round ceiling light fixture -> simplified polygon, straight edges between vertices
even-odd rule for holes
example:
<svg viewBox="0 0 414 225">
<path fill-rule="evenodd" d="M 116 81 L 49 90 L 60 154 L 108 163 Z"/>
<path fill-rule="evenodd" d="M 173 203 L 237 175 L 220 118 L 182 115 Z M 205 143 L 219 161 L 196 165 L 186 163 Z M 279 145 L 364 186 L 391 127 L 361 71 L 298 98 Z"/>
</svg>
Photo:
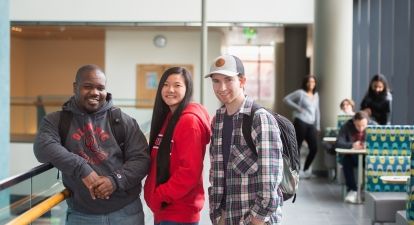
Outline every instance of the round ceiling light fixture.
<svg viewBox="0 0 414 225">
<path fill-rule="evenodd" d="M 167 38 L 163 35 L 156 35 L 153 40 L 153 43 L 156 47 L 161 48 L 165 47 L 167 44 Z"/>
</svg>

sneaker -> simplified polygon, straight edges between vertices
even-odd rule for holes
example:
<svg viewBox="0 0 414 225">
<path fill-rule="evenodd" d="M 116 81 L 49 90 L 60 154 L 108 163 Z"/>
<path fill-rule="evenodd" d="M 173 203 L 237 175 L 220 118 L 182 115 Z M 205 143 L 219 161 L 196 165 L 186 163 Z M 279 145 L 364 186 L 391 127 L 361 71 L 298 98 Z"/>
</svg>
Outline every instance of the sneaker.
<svg viewBox="0 0 414 225">
<path fill-rule="evenodd" d="M 300 179 L 307 179 L 311 178 L 312 174 L 311 174 L 310 170 L 306 170 L 308 171 L 300 171 L 299 176 Z"/>
<path fill-rule="evenodd" d="M 350 203 L 357 203 L 357 192 L 355 191 L 349 191 L 344 200 L 345 202 Z"/>
</svg>

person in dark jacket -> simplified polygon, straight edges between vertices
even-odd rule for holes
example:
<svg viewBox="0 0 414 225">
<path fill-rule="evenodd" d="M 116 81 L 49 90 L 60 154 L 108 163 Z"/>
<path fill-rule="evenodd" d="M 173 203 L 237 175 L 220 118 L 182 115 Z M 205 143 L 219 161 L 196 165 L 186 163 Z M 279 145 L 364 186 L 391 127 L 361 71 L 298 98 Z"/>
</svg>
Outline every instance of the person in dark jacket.
<svg viewBox="0 0 414 225">
<path fill-rule="evenodd" d="M 72 193 L 67 200 L 68 207 L 66 221 L 66 225 L 101 224 L 118 224 L 129 225 L 144 224 L 144 218 L 142 206 L 140 199 L 141 181 L 147 174 L 150 163 L 147 141 L 136 121 L 125 113 L 121 114 L 123 127 L 125 131 L 125 142 L 122 150 L 118 144 L 111 130 L 108 114 L 113 105 L 111 94 L 106 91 L 106 77 L 101 69 L 95 65 L 85 65 L 78 70 L 73 85 L 74 95 L 62 106 L 62 111 L 69 111 L 73 115 L 69 130 L 66 138 L 59 135 L 59 123 L 61 115 L 60 111 L 48 114 L 41 123 L 34 145 L 34 153 L 40 163 L 50 163 L 62 172 L 64 185 Z M 65 138 L 62 143 L 61 138 Z"/>
<path fill-rule="evenodd" d="M 360 109 L 366 111 L 371 118 L 381 125 L 386 125 L 391 123 L 392 100 L 392 96 L 389 90 L 388 83 L 385 76 L 381 74 L 377 74 L 372 77 L 369 86 L 369 88 L 361 103 Z"/>
<path fill-rule="evenodd" d="M 369 123 L 371 124 L 368 114 L 364 111 L 359 111 L 354 115 L 352 119 L 348 120 L 341 128 L 337 137 L 335 145 L 336 148 L 353 149 L 365 149 L 365 131 Z M 357 188 L 354 173 L 354 169 L 357 165 L 357 155 L 349 154 L 344 154 L 342 158 L 343 171 L 345 177 L 345 181 L 348 193 L 345 198 L 345 202 L 354 203 L 357 201 Z"/>
</svg>

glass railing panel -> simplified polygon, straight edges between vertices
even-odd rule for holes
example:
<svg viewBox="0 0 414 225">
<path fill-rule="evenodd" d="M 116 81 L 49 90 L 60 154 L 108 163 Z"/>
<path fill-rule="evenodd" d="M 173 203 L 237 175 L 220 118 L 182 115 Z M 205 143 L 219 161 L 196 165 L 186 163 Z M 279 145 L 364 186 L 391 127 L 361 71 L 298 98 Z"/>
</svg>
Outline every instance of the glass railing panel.
<svg viewBox="0 0 414 225">
<path fill-rule="evenodd" d="M 49 170 L 35 176 L 31 178 L 31 187 L 32 195 L 34 196 L 38 196 L 38 199 L 45 199 L 63 190 L 64 188 L 61 178 L 61 176 L 56 168 L 54 168 Z"/>
<path fill-rule="evenodd" d="M 0 224 L 4 224 L 19 215 L 23 213 L 30 208 L 32 204 L 32 200 L 36 201 L 31 194 L 31 179 L 24 181 L 17 184 L 1 191 L 0 194 L 2 196 L 2 200 L 0 203 Z"/>
<path fill-rule="evenodd" d="M 53 168 L 14 185 L 0 191 L 0 224 L 4 224 L 10 221 L 16 217 L 22 214 L 44 200 L 48 198 L 54 194 L 59 192 L 63 190 L 64 188 L 60 179 L 57 179 L 57 175 L 58 173 L 57 169 Z M 50 217 L 50 213 L 46 213 L 45 215 Z"/>
</svg>

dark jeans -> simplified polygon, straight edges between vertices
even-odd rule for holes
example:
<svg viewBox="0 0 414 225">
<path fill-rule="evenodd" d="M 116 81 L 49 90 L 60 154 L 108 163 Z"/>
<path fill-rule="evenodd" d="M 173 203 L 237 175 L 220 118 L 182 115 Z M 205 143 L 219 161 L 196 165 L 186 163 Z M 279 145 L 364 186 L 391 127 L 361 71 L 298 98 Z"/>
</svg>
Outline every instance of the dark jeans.
<svg viewBox="0 0 414 225">
<path fill-rule="evenodd" d="M 177 222 L 165 221 L 161 221 L 160 223 L 156 224 L 153 225 L 198 225 L 198 222 L 194 223 L 181 223 Z"/>
<path fill-rule="evenodd" d="M 298 149 L 300 150 L 302 143 L 304 140 L 307 142 L 309 149 L 309 153 L 306 159 L 303 170 L 304 171 L 308 170 L 316 155 L 317 151 L 317 131 L 315 126 L 311 124 L 308 124 L 297 118 L 296 118 L 293 123 L 295 128 L 297 143 L 298 143 Z"/>
<path fill-rule="evenodd" d="M 357 191 L 357 188 L 355 178 L 354 167 L 355 169 L 358 165 L 358 156 L 356 155 L 343 155 L 342 162 L 343 169 L 347 191 Z"/>
</svg>

